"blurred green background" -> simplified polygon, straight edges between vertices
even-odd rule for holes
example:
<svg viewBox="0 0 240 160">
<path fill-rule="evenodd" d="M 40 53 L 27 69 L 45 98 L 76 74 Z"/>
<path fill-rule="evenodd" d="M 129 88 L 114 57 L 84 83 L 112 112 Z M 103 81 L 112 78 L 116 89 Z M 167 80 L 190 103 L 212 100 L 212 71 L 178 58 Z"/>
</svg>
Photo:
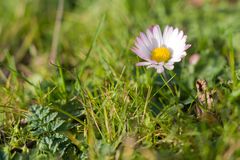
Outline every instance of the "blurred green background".
<svg viewBox="0 0 240 160">
<path fill-rule="evenodd" d="M 187 34 L 189 38 L 188 40 L 193 46 L 189 52 L 192 53 L 199 53 L 203 56 L 204 64 L 208 64 L 214 65 L 211 59 L 205 59 L 205 56 L 220 57 L 219 55 L 227 54 L 225 50 L 231 38 L 234 46 L 238 53 L 240 49 L 239 44 L 240 36 L 239 32 L 240 26 L 240 22 L 238 22 L 240 9 L 238 1 L 219 0 L 190 0 L 186 1 L 172 0 L 145 0 L 141 1 L 135 0 L 66 0 L 64 4 L 64 11 L 60 34 L 59 32 L 58 58 L 62 64 L 71 69 L 75 68 L 84 60 L 91 45 L 99 23 L 104 15 L 106 17 L 97 40 L 97 44 L 93 49 L 88 62 L 89 68 L 88 74 L 92 74 L 93 69 L 102 70 L 103 67 L 100 61 L 102 56 L 113 64 L 115 68 L 121 70 L 123 65 L 132 66 L 134 55 L 127 50 L 133 45 L 133 41 L 140 31 L 144 31 L 149 26 L 155 24 L 159 24 L 162 28 L 166 25 L 171 25 L 183 29 Z M 33 0 L 12 0 L 10 1 L 1 1 L 0 7 L 0 34 L 1 62 L 7 61 L 7 56 L 13 56 L 18 69 L 28 75 L 40 74 L 40 77 L 48 76 L 48 57 L 51 50 L 58 0 Z M 101 51 L 110 47 L 108 56 Z M 105 74 L 99 73 L 100 77 Z"/>
<path fill-rule="evenodd" d="M 18 159 L 23 155 L 27 159 L 36 158 L 36 155 L 49 154 L 51 158 L 69 156 L 73 159 L 85 158 L 94 159 L 112 159 L 117 157 L 133 159 L 171 159 L 239 159 L 239 129 L 240 63 L 240 2 L 236 0 L 7 0 L 0 0 L 0 133 L 1 137 L 0 146 L 0 159 Z M 130 51 L 136 37 L 150 26 L 158 23 L 162 30 L 167 24 L 177 27 L 184 31 L 188 37 L 187 42 L 192 44 L 185 59 L 180 63 L 176 64 L 174 71 L 178 78 L 171 81 L 170 87 L 153 71 L 135 67 L 135 63 L 141 61 L 135 54 Z M 211 113 L 217 114 L 221 122 L 216 124 L 199 122 L 193 110 L 193 106 L 198 103 L 195 82 L 199 79 L 207 80 L 209 89 L 215 90 L 218 94 L 215 107 Z M 43 123 L 41 117 L 48 115 L 55 121 L 50 124 L 67 124 L 61 131 L 66 137 L 53 137 L 46 140 L 47 136 L 57 136 L 60 132 L 49 127 L 40 135 L 35 135 L 32 130 L 21 128 L 21 124 L 30 111 L 39 115 L 35 120 L 32 116 L 27 123 L 38 125 Z M 198 55 L 201 59 L 195 64 L 191 64 L 190 59 L 193 54 Z M 57 138 L 59 144 L 75 148 L 70 151 L 60 145 L 52 146 Z M 37 147 L 33 149 L 26 144 L 29 140 L 37 143 Z M 50 61 L 50 56 L 56 52 L 56 60 Z M 38 109 L 31 106 L 35 104 L 47 107 Z M 56 21 L 56 15 L 62 11 L 63 15 Z M 171 78 L 174 74 L 170 72 L 166 77 Z M 64 2 L 62 10 L 60 3 Z M 21 149 L 22 155 L 16 149 Z M 47 145 L 49 150 L 45 149 Z"/>
</svg>

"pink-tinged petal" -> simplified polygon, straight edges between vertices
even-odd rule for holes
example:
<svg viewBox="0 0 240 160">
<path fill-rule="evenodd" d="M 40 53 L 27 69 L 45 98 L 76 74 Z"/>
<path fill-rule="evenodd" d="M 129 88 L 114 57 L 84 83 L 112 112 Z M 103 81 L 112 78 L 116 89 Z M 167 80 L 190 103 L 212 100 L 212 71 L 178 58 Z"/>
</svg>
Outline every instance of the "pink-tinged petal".
<svg viewBox="0 0 240 160">
<path fill-rule="evenodd" d="M 141 38 L 137 37 L 136 39 L 135 46 L 137 47 L 145 53 L 152 51 L 147 47 L 145 45 Z"/>
<path fill-rule="evenodd" d="M 146 48 L 151 51 L 153 47 L 150 40 L 149 40 L 145 34 L 141 32 L 140 35 L 141 40 L 144 42 Z"/>
<path fill-rule="evenodd" d="M 152 43 L 152 39 L 155 37 L 153 37 L 151 29 L 147 29 L 146 32 L 146 34 L 150 42 Z"/>
<path fill-rule="evenodd" d="M 141 41 L 138 37 L 136 41 L 139 41 L 135 43 L 135 45 L 137 49 L 138 50 L 146 56 L 144 57 L 150 57 L 151 52 L 150 51 L 150 50 L 145 47 L 142 41 Z"/>
<path fill-rule="evenodd" d="M 153 27 L 154 29 L 155 25 L 153 25 L 148 28 L 152 33 L 153 31 Z"/>
<path fill-rule="evenodd" d="M 149 62 L 139 62 L 135 65 L 138 66 L 147 66 L 152 64 Z"/>
<path fill-rule="evenodd" d="M 132 48 L 131 50 L 138 56 L 142 59 L 146 60 L 147 61 L 151 58 L 146 54 L 142 52 L 140 52 L 142 51 L 136 48 Z"/>
<path fill-rule="evenodd" d="M 150 50 L 154 50 L 152 49 L 159 47 L 159 43 L 158 38 L 156 38 L 153 32 L 155 27 L 155 26 L 151 27 L 146 30 L 146 36 L 150 43 L 149 46 Z"/>
</svg>

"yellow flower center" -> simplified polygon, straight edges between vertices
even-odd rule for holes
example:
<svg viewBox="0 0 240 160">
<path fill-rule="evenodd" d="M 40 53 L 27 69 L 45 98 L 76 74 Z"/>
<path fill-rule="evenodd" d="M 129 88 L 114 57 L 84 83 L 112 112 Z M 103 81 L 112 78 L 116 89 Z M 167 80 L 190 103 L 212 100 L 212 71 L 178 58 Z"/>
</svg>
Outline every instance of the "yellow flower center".
<svg viewBox="0 0 240 160">
<path fill-rule="evenodd" d="M 159 62 L 166 62 L 170 59 L 171 55 L 169 49 L 168 49 L 164 47 L 159 47 L 161 48 L 156 48 L 153 50 L 152 51 L 151 59 L 156 61 Z"/>
</svg>

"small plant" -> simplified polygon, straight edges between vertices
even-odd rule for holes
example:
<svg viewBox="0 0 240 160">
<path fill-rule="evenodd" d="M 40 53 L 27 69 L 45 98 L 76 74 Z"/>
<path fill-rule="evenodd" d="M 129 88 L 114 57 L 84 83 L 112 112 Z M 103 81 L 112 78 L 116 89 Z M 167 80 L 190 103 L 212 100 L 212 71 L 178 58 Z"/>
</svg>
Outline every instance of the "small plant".
<svg viewBox="0 0 240 160">
<path fill-rule="evenodd" d="M 41 105 L 33 105 L 30 109 L 31 113 L 27 118 L 29 124 L 28 127 L 32 135 L 36 138 L 37 142 L 37 146 L 39 151 L 45 154 L 51 153 L 52 154 L 56 154 L 60 156 L 61 157 L 71 145 L 71 143 L 68 139 L 67 136 L 64 135 L 64 131 L 66 131 L 66 125 L 64 120 L 59 117 L 57 112 L 52 112 L 49 108 L 40 106 Z"/>
</svg>

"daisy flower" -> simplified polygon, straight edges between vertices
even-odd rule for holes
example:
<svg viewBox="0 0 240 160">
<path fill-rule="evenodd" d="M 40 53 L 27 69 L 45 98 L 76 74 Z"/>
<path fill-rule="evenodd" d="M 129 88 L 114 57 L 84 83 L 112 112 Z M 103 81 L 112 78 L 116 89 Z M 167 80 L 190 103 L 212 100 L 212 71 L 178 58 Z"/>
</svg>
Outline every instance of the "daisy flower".
<svg viewBox="0 0 240 160">
<path fill-rule="evenodd" d="M 174 68 L 174 63 L 176 62 L 180 62 L 182 58 L 186 56 L 186 50 L 192 45 L 186 43 L 187 36 L 182 31 L 177 28 L 174 28 L 170 26 L 166 26 L 162 34 L 161 29 L 160 29 L 159 25 L 155 25 L 146 30 L 146 33 L 140 33 L 140 35 L 136 38 L 135 45 L 131 50 L 138 56 L 142 59 L 146 61 L 135 64 L 138 66 L 147 66 L 147 68 L 154 68 L 156 69 L 158 73 L 160 73 L 164 72 L 164 68 L 171 70 Z"/>
</svg>

